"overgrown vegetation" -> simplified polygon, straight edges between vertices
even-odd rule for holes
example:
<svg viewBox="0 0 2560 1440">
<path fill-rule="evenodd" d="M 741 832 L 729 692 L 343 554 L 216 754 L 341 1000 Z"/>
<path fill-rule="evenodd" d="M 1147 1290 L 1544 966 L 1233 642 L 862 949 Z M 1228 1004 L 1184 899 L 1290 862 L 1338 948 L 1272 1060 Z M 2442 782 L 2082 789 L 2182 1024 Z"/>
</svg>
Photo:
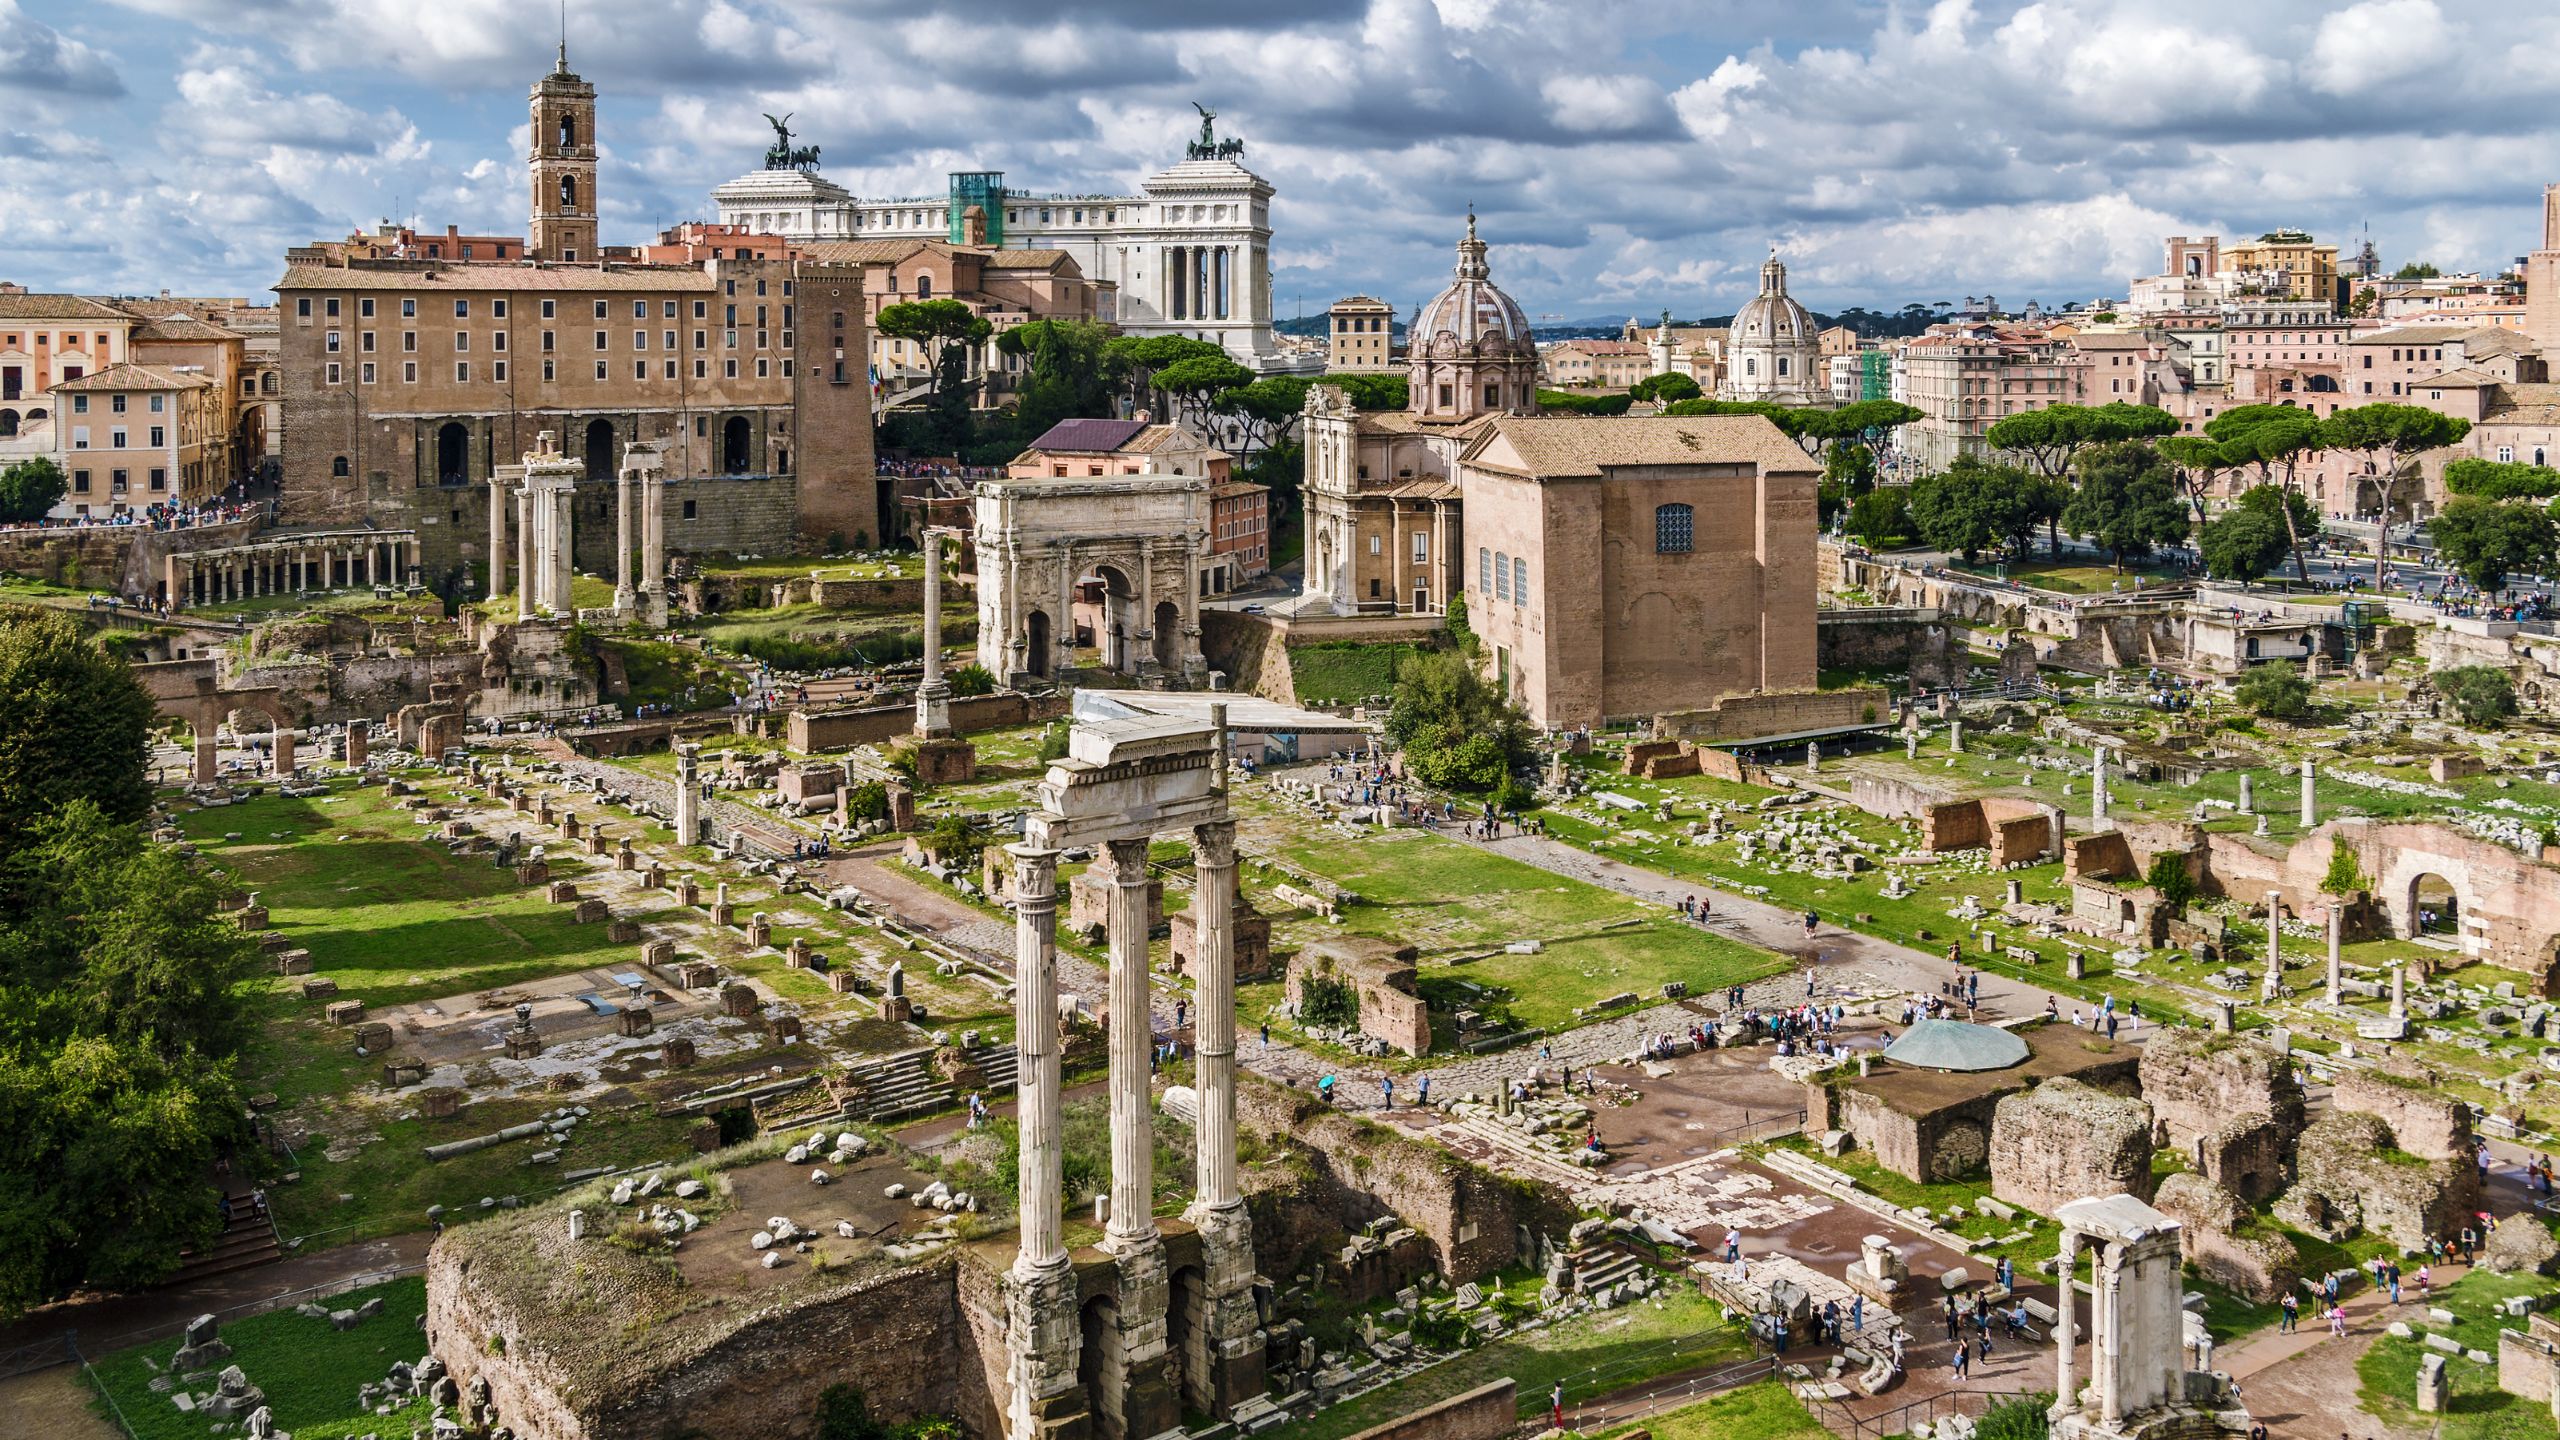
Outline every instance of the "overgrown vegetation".
<svg viewBox="0 0 2560 1440">
<path fill-rule="evenodd" d="M 2296 720 L 2308 713 L 2312 705 L 2313 687 L 2303 674 L 2300 666 L 2290 661 L 2271 661 L 2254 666 L 2246 672 L 2234 687 L 2235 700 L 2263 717 L 2284 720 Z"/>
<path fill-rule="evenodd" d="M 1532 763 L 1531 731 L 1525 712 L 1502 696 L 1466 658 L 1450 651 L 1417 653 L 1400 671 L 1386 728 L 1405 755 L 1414 777 L 1434 787 L 1487 796 L 1500 806 L 1524 803 L 1530 791 L 1515 782 L 1514 773 Z"/>
</svg>

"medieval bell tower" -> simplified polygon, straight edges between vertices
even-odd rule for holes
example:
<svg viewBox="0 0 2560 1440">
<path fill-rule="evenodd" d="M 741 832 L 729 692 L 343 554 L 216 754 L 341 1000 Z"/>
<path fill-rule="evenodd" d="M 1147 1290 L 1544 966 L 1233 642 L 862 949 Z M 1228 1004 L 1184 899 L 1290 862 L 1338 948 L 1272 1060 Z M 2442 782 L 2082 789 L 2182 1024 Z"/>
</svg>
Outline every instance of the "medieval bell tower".
<svg viewBox="0 0 2560 1440">
<path fill-rule="evenodd" d="M 531 225 L 528 248 L 530 258 L 546 261 L 593 263 L 599 259 L 596 195 L 595 88 L 568 69 L 563 42 L 555 70 L 538 81 L 530 93 L 531 143 L 529 162 L 532 187 Z"/>
</svg>

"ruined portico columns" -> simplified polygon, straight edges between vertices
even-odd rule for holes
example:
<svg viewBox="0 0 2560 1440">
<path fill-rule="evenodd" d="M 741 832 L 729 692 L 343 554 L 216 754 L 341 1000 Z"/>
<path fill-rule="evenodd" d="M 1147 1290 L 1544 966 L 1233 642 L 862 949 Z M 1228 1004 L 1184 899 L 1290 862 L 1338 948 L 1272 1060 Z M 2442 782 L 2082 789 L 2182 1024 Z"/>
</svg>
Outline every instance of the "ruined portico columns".
<svg viewBox="0 0 2560 1440">
<path fill-rule="evenodd" d="M 1056 851 L 1021 842 L 1006 848 L 1014 863 L 1016 1044 L 1018 1057 L 1019 1247 L 1007 1287 L 1008 1435 L 1014 1440 L 1037 1440 L 1072 1414 L 1078 1397 L 1081 1338 L 1076 1287 L 1063 1239 L 1061 1056 L 1055 959 Z"/>
<path fill-rule="evenodd" d="M 1222 1221 L 1242 1205 L 1237 1192 L 1235 1124 L 1235 988 L 1232 915 L 1236 879 L 1235 822 L 1224 820 L 1194 827 L 1196 878 L 1193 900 L 1197 978 L 1195 1035 L 1197 1111 L 1195 1199 L 1191 1208 L 1195 1223 L 1206 1224 L 1214 1211 Z"/>
<path fill-rule="evenodd" d="M 488 577 L 485 598 L 505 593 L 507 586 L 507 512 L 508 494 L 503 477 L 493 473 L 489 483 Z M 301 567 L 303 588 L 308 589 L 309 567 L 307 561 Z"/>
<path fill-rule="evenodd" d="M 627 622 L 637 614 L 638 598 L 634 581 L 633 466 L 627 454 L 617 473 L 616 533 L 614 610 L 617 618 Z"/>
<path fill-rule="evenodd" d="M 1153 1244 L 1159 1234 L 1152 1213 L 1151 1065 L 1152 1037 L 1151 996 L 1147 951 L 1148 913 L 1147 839 L 1141 838 L 1108 841 L 1114 874 L 1107 919 L 1109 962 L 1109 1079 L 1112 1144 L 1112 1181 L 1105 1247 L 1119 1251 Z"/>
<path fill-rule="evenodd" d="M 941 597 L 942 546 L 945 532 L 939 527 L 928 527 L 923 535 L 925 567 L 924 590 L 924 668 L 916 699 L 916 734 L 927 739 L 950 735 L 949 686 L 942 678 Z"/>
<path fill-rule="evenodd" d="M 2080 1235 L 2066 1225 L 2061 1232 L 2057 1273 L 2059 1282 L 2053 1338 L 2057 1359 L 2057 1399 L 2051 1413 L 2058 1417 L 2077 1407 L 2075 1360 L 2077 1317 L 2077 1273 Z"/>
</svg>

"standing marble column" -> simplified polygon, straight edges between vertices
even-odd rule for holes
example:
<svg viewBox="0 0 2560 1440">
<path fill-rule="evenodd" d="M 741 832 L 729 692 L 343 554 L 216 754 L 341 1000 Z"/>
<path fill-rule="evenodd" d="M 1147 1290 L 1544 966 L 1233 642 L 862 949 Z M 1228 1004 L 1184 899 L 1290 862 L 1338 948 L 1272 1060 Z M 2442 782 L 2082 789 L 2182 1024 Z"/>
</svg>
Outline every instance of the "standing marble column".
<svg viewBox="0 0 2560 1440">
<path fill-rule="evenodd" d="M 2314 761 L 2307 757 L 2301 763 L 2299 828 L 2308 831 L 2316 825 L 2315 777 Z"/>
<path fill-rule="evenodd" d="M 2333 899 L 2327 910 L 2326 996 L 2328 1004 L 2335 1006 L 2343 1002 L 2341 949 L 2343 922 L 2342 902 Z"/>
<path fill-rule="evenodd" d="M 2106 748 L 2102 744 L 2094 749 L 2092 766 L 2091 815 L 2094 823 L 2103 824 L 2109 819 L 2108 766 Z"/>
<path fill-rule="evenodd" d="M 2392 980 L 2390 1018 L 2405 1019 L 2407 1015 L 2405 995 L 2406 964 L 2395 962 L 2392 967 Z"/>
<path fill-rule="evenodd" d="M 674 802 L 674 825 L 677 843 L 688 846 L 701 843 L 701 823 L 699 811 L 700 783 L 698 772 L 699 744 L 683 743 L 677 747 L 677 775 Z"/>
<path fill-rule="evenodd" d="M 1064 676 L 1074 666 L 1076 633 L 1074 613 L 1078 565 L 1071 545 L 1061 543 L 1058 550 L 1060 577 L 1060 610 L 1052 633 L 1056 651 L 1051 675 L 1053 679 Z"/>
<path fill-rule="evenodd" d="M 2243 771 L 2238 778 L 2238 794 L 2237 811 L 2242 814 L 2250 814 L 2254 812 L 2253 780 L 2249 772 Z"/>
<path fill-rule="evenodd" d="M 1236 881 L 1235 824 L 1231 819 L 1195 826 L 1194 933 L 1197 1132 L 1194 1215 L 1239 1207 L 1235 1130 L 1235 995 L 1233 913 Z"/>
<path fill-rule="evenodd" d="M 2080 1235 L 2066 1224 L 2061 1233 L 2057 1273 L 2060 1284 L 2055 1308 L 2057 1317 L 2052 1332 L 2057 1361 L 2057 1398 L 2053 1412 L 2058 1415 L 2077 1408 L 2077 1392 L 2075 1375 L 2077 1278 Z"/>
<path fill-rule="evenodd" d="M 1062 1103 L 1055 942 L 1057 852 L 1023 842 L 1006 847 L 1014 865 L 1015 933 L 1015 992 L 1020 1168 L 1018 1272 L 1049 1270 L 1065 1264 L 1061 1130 Z"/>
<path fill-rule="evenodd" d="M 617 536 L 614 607 L 617 618 L 627 622 L 637 614 L 638 600 L 633 570 L 634 521 L 633 510 L 633 470 L 627 460 L 617 473 Z"/>
<path fill-rule="evenodd" d="M 554 598 L 553 610 L 565 619 L 574 619 L 577 613 L 574 598 L 573 508 L 574 488 L 563 484 L 553 491 L 550 497 L 552 511 L 547 559 L 552 567 L 550 595 Z"/>
<path fill-rule="evenodd" d="M 2280 994 L 2282 984 L 2280 923 L 2282 914 L 2283 901 L 2281 891 L 2270 890 L 2266 898 L 2266 931 L 2265 974 L 2262 983 L 2262 999 L 2273 1000 Z"/>
<path fill-rule="evenodd" d="M 1044 1440 L 1077 1402 L 1081 1329 L 1077 1290 L 1063 1239 L 1062 1089 L 1055 949 L 1057 851 L 1023 842 L 1006 847 L 1014 863 L 1016 1044 L 1018 1056 L 1019 1193 L 1019 1249 L 1006 1281 L 1009 1398 L 1008 1440 Z"/>
<path fill-rule="evenodd" d="M 664 517 L 665 481 L 662 471 L 654 469 L 645 476 L 643 512 L 644 551 L 641 576 L 646 620 L 651 627 L 664 627 L 668 620 L 668 607 Z"/>
<path fill-rule="evenodd" d="M 515 498 L 518 539 L 517 586 L 519 619 L 531 619 L 534 615 L 534 579 L 536 568 L 536 547 L 534 534 L 537 506 L 528 478 L 526 488 L 518 490 Z"/>
<path fill-rule="evenodd" d="M 923 535 L 925 568 L 924 587 L 924 672 L 916 696 L 917 708 L 915 726 L 918 735 L 929 738 L 948 736 L 951 731 L 949 712 L 949 687 L 942 677 L 941 590 L 943 530 L 928 527 Z"/>
<path fill-rule="evenodd" d="M 1152 1037 L 1151 996 L 1148 960 L 1148 841 L 1144 837 L 1107 842 L 1114 871 L 1107 918 L 1109 961 L 1109 1086 L 1111 1102 L 1112 1180 L 1106 1247 L 1119 1248 L 1155 1242 L 1158 1231 L 1152 1213 L 1152 1150 L 1150 1089 Z"/>
</svg>

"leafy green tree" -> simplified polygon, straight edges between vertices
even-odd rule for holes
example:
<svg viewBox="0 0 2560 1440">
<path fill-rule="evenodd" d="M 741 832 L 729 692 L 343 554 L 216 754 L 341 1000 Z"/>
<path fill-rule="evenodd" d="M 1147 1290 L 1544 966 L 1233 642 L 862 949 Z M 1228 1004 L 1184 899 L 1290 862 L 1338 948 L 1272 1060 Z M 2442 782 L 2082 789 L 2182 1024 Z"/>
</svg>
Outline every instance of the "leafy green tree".
<svg viewBox="0 0 2560 1440">
<path fill-rule="evenodd" d="M 1407 409 L 1409 402 L 1409 381 L 1406 375 L 1382 372 L 1356 372 L 1321 376 L 1313 383 L 1335 386 L 1342 389 L 1354 406 L 1363 411 L 1394 411 Z"/>
<path fill-rule="evenodd" d="M 2363 870 L 2356 853 L 2348 844 L 2334 840 L 2320 890 L 2325 894 L 2342 896 L 2368 890 L 2372 884 Z"/>
<path fill-rule="evenodd" d="M 1634 398 L 1627 392 L 1604 394 L 1578 394 L 1569 392 L 1541 389 L 1536 392 L 1539 408 L 1545 412 L 1594 416 L 1618 416 L 1626 414 Z"/>
<path fill-rule="evenodd" d="M 1177 335 L 1119 336 L 1106 345 L 1106 356 L 1127 384 L 1131 406 L 1155 405 L 1159 412 L 1168 407 L 1152 399 L 1158 388 L 1154 378 L 1164 370 L 1188 360 L 1227 358 L 1223 347 L 1214 343 Z"/>
<path fill-rule="evenodd" d="M 1213 356 L 1198 356 L 1183 360 L 1155 372 L 1153 382 L 1156 389 L 1171 397 L 1180 416 L 1203 423 L 1220 395 L 1254 382 L 1254 373 L 1221 353 Z"/>
<path fill-rule="evenodd" d="M 2319 423 L 2320 440 L 2328 448 L 2382 457 L 2379 468 L 2370 481 L 2378 491 L 2380 519 L 2374 538 L 2374 585 L 2383 587 L 2387 562 L 2387 535 L 2393 497 L 2401 485 L 2415 476 L 2415 455 L 2459 442 L 2470 430 L 2470 421 L 2404 403 L 2379 402 L 2337 411 Z"/>
<path fill-rule="evenodd" d="M 11 834 L 12 851 L 0 865 L 0 1110 L 10 1142 L 0 1149 L 0 1314 L 13 1315 L 81 1287 L 130 1288 L 159 1281 L 177 1268 L 180 1248 L 207 1243 L 221 1224 L 209 1177 L 215 1161 L 239 1144 L 246 1104 L 239 1059 L 256 1031 L 242 989 L 260 959 L 254 944 L 217 913 L 218 888 L 177 856 L 80 798 Z"/>
<path fill-rule="evenodd" d="M 2022 456 L 2042 474 L 2055 478 L 2067 472 L 2079 451 L 2088 445 L 2176 435 L 2180 422 L 2157 407 L 2114 402 L 2104 406 L 2054 405 L 2009 416 L 1991 425 L 1984 436 L 1990 447 Z"/>
<path fill-rule="evenodd" d="M 1218 412 L 1235 417 L 1243 427 L 1245 451 L 1256 452 L 1287 440 L 1303 416 L 1307 391 L 1314 382 L 1304 377 L 1274 376 L 1256 379 L 1218 394 L 1212 403 Z"/>
<path fill-rule="evenodd" d="M 856 821 L 885 821 L 890 813 L 885 786 L 876 781 L 869 781 L 852 787 L 847 796 L 846 807 L 849 817 Z"/>
<path fill-rule="evenodd" d="M 1666 406 L 1663 413 L 1668 416 L 1703 416 L 1758 415 L 1778 423 L 1794 413 L 1788 407 L 1765 401 L 1727 401 L 1708 398 L 1699 398 L 1674 402 Z"/>
<path fill-rule="evenodd" d="M 1698 398 L 1703 395 L 1702 387 L 1690 376 L 1676 372 L 1668 372 L 1646 377 L 1628 388 L 1628 394 L 1638 401 L 1669 403 Z"/>
<path fill-rule="evenodd" d="M 1848 441 L 1831 446 L 1824 459 L 1823 483 L 1839 485 L 1849 497 L 1863 496 L 1875 487 L 1878 466 L 1875 451 L 1863 442 Z"/>
<path fill-rule="evenodd" d="M 2234 507 L 2204 524 L 2198 545 L 2209 575 L 2245 584 L 2257 582 L 2280 565 L 2290 545 L 2281 521 L 2265 511 Z"/>
<path fill-rule="evenodd" d="M 1090 321 L 1043 319 L 1013 327 L 995 335 L 996 348 L 1004 355 L 1028 357 L 1015 411 L 1015 434 L 1025 443 L 1065 419 L 1107 417 L 1116 413 L 1116 388 L 1123 364 L 1108 351 L 1114 337 L 1106 327 Z"/>
<path fill-rule="evenodd" d="M 956 668 L 949 674 L 948 682 L 952 695 L 960 697 L 976 697 L 992 694 L 995 688 L 995 677 L 985 666 L 973 662 Z"/>
<path fill-rule="evenodd" d="M 890 304 L 882 308 L 874 323 L 874 330 L 883 335 L 934 348 L 938 357 L 953 348 L 984 343 L 992 332 L 992 325 L 963 302 L 952 298 Z M 938 372 L 935 384 L 939 386 L 942 378 Z"/>
<path fill-rule="evenodd" d="M 2299 665 L 2288 661 L 2272 661 L 2255 666 L 2248 670 L 2235 685 L 2235 699 L 2259 715 L 2276 719 L 2295 720 L 2308 712 L 2313 692 L 2312 684 L 2305 678 Z"/>
<path fill-rule="evenodd" d="M 2560 494 L 2560 468 L 2522 462 L 2501 462 L 2475 457 L 2465 457 L 2448 461 L 2442 474 L 2447 490 L 2456 495 L 2471 495 L 2493 500 L 2552 497 Z"/>
<path fill-rule="evenodd" d="M 1461 653 L 1472 656 L 1476 652 L 1479 642 L 1468 622 L 1464 591 L 1451 593 L 1444 610 L 1444 625 L 1456 643 Z"/>
<path fill-rule="evenodd" d="M 75 621 L 59 611 L 35 607 L 0 607 L 0 856 L 13 848 L 38 820 L 82 799 L 93 803 L 114 823 L 141 820 L 149 805 L 147 731 L 156 709 L 125 662 L 103 651 Z"/>
<path fill-rule="evenodd" d="M 2240 467 L 2227 459 L 2220 444 L 2205 436 L 2174 435 L 2159 438 L 2154 447 L 2171 465 L 2178 483 L 2188 497 L 2197 525 L 2203 526 L 2208 518 L 2206 498 L 2213 476 Z"/>
<path fill-rule="evenodd" d="M 2197 896 L 2198 891 L 2184 852 L 2163 852 L 2155 857 L 2146 873 L 2145 883 L 2158 893 L 2163 901 L 2174 908 L 2182 908 Z"/>
<path fill-rule="evenodd" d="M 1403 750 L 1415 776 L 1436 787 L 1473 793 L 1494 792 L 1506 786 L 1512 771 L 1533 761 L 1529 722 L 1466 657 L 1451 651 L 1424 651 L 1401 666 L 1385 729 Z"/>
<path fill-rule="evenodd" d="M 68 491 L 68 480 L 61 468 L 49 457 L 37 456 L 0 470 L 0 523 L 26 523 L 44 519 Z"/>
<path fill-rule="evenodd" d="M 974 867 L 985 847 L 985 837 L 968 816 L 958 813 L 946 813 L 937 819 L 927 832 L 926 846 L 945 861 L 966 868 Z"/>
<path fill-rule="evenodd" d="M 1991 465 L 1963 456 L 1944 471 L 1922 477 L 1909 487 L 1909 512 L 1921 538 L 1934 549 L 1960 554 L 1967 565 L 1975 562 L 1981 551 L 2002 543 L 2019 544 L 2021 534 L 2031 537 L 2038 520 L 2023 489 L 2030 477 L 2014 466 Z"/>
<path fill-rule="evenodd" d="M 2450 668 L 2434 672 L 2430 678 L 2437 691 L 2455 710 L 2465 724 L 2475 727 L 2489 727 L 2513 715 L 2517 712 L 2517 699 L 2511 677 L 2503 670 L 2483 664 Z"/>
<path fill-rule="evenodd" d="M 2127 556 L 2144 556 L 2157 548 L 2182 542 L 2189 532 L 2190 518 L 2170 464 L 2146 441 L 2121 441 L 2084 449 L 2077 464 L 2078 483 L 2059 519 L 2074 535 L 2092 540 L 2111 555 L 2119 572 Z"/>
<path fill-rule="evenodd" d="M 1883 486 L 1870 491 L 1852 503 L 1845 525 L 1847 532 L 1869 546 L 1880 549 L 1915 532 L 1907 486 Z"/>
<path fill-rule="evenodd" d="M 2439 278 L 2441 273 L 2436 265 L 2431 262 L 2414 260 L 2405 263 L 2395 273 L 2394 278 L 2400 280 L 2418 280 Z"/>
<path fill-rule="evenodd" d="M 2546 508 L 2528 501 L 2492 501 L 2473 496 L 2456 496 L 2434 517 L 2429 527 L 2441 559 L 2484 593 L 2504 590 L 2509 575 L 2519 571 L 2547 571 L 2555 561 L 2555 547 L 2560 547 L 2560 532 Z"/>
<path fill-rule="evenodd" d="M 2215 441 L 2232 467 L 2255 466 L 2262 486 L 2273 484 L 2289 494 L 2294 490 L 2294 466 L 2303 455 L 2321 448 L 2321 424 L 2306 412 L 2289 406 L 2260 404 L 2231 408 L 2206 423 L 2207 437 Z M 2302 531 L 2316 528 L 2316 514 L 2306 504 L 2300 512 L 2287 503 L 2278 514 L 2287 528 L 2288 543 L 2300 578 L 2308 580 L 2307 562 L 2302 543 Z"/>
</svg>

